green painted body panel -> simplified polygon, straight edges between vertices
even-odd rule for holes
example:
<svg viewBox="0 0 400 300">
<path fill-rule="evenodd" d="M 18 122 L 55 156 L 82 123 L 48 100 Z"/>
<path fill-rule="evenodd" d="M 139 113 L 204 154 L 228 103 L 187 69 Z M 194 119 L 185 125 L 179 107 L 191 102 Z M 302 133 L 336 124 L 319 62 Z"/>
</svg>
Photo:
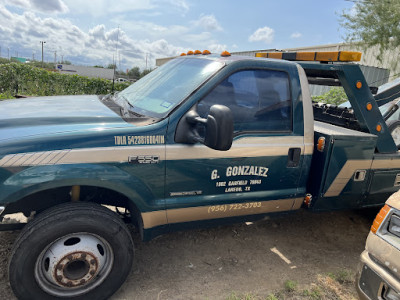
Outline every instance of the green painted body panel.
<svg viewBox="0 0 400 300">
<path fill-rule="evenodd" d="M 301 197 L 305 194 L 298 194 L 298 186 L 302 163 L 296 168 L 286 168 L 287 160 L 287 156 L 277 156 L 275 157 L 261 157 L 253 158 L 243 157 L 232 159 L 210 159 L 183 161 L 167 161 L 166 200 L 166 205 L 168 209 L 174 208 L 232 203 L 249 202 Z M 256 166 L 268 168 L 267 175 L 263 176 L 251 175 L 232 176 L 229 172 L 231 166 Z M 183 191 L 197 191 L 202 194 L 188 197 L 174 197 L 172 194 Z M 211 174 L 215 174 L 219 178 L 213 179 Z"/>
<path fill-rule="evenodd" d="M 165 208 L 164 197 L 164 183 L 158 179 L 164 175 L 165 162 L 158 164 L 143 166 L 134 166 L 127 164 L 70 164 L 62 165 L 30 167 L 10 175 L 0 186 L 1 194 L 1 204 L 9 203 L 35 193 L 45 190 L 65 186 L 81 185 L 84 186 L 98 186 L 117 191 L 133 200 L 141 211 L 152 211 Z"/>
</svg>

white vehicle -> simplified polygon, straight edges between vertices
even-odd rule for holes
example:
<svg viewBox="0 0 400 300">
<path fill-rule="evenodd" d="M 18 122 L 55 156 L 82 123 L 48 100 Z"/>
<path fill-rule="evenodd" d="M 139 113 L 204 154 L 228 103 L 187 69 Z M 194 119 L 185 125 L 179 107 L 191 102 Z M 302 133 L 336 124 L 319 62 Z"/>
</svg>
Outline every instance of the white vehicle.
<svg viewBox="0 0 400 300">
<path fill-rule="evenodd" d="M 359 272 L 357 283 L 357 291 L 361 300 L 373 300 L 377 299 L 400 300 L 400 278 L 399 274 L 400 270 L 400 192 L 397 192 L 388 199 L 385 205 L 378 214 L 373 223 L 366 242 L 366 249 L 361 255 L 362 266 Z"/>
</svg>

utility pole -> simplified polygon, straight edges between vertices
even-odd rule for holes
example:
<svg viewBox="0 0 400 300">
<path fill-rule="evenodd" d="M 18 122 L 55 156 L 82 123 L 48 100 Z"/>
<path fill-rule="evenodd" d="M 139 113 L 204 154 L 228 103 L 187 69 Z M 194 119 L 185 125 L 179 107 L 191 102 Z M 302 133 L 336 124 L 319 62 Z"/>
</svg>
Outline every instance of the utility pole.
<svg viewBox="0 0 400 300">
<path fill-rule="evenodd" d="M 65 55 L 61 55 L 61 64 L 63 64 L 63 56 Z"/>
<path fill-rule="evenodd" d="M 57 57 L 57 51 L 54 51 L 54 64 L 58 63 L 57 62 L 57 59 L 56 61 Z"/>
<path fill-rule="evenodd" d="M 8 59 L 9 61 L 10 59 L 9 53 L 10 49 L 8 46 L 7 50 L 8 49 L 7 55 Z"/>
<path fill-rule="evenodd" d="M 32 61 L 34 61 L 35 60 L 34 55 L 34 50 L 32 53 Z"/>
<path fill-rule="evenodd" d="M 43 69 L 43 62 L 44 58 L 43 51 L 44 43 L 47 43 L 44 41 L 40 41 L 42 48 L 42 62 L 41 60 L 42 63 L 41 64 Z"/>
</svg>

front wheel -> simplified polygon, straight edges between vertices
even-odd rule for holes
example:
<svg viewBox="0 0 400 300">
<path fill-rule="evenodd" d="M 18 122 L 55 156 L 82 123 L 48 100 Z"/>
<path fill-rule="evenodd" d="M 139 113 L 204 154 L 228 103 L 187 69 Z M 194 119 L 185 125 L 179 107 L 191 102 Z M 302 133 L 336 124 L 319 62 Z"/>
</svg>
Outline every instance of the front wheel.
<svg viewBox="0 0 400 300">
<path fill-rule="evenodd" d="M 9 276 L 11 286 L 16 296 L 20 299 L 106 299 L 116 291 L 125 280 L 131 268 L 133 259 L 133 244 L 131 236 L 127 228 L 117 214 L 97 204 L 89 203 L 68 203 L 49 209 L 27 224 L 14 244 L 9 265 Z"/>
</svg>

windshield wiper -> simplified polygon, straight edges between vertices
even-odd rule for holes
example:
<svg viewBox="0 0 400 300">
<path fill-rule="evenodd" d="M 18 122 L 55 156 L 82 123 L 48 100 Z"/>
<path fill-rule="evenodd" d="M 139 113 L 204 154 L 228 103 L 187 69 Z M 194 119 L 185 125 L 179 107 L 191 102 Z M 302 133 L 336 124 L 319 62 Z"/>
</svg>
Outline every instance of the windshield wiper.
<svg viewBox="0 0 400 300">
<path fill-rule="evenodd" d="M 134 112 L 134 107 L 125 96 L 124 96 L 117 93 L 114 96 L 114 101 L 120 105 L 121 109 L 121 113 L 124 117 L 129 118 L 135 117 L 138 118 L 148 118 L 147 116 L 140 114 L 135 111 Z M 118 100 L 122 100 L 123 101 L 118 101 Z"/>
</svg>

